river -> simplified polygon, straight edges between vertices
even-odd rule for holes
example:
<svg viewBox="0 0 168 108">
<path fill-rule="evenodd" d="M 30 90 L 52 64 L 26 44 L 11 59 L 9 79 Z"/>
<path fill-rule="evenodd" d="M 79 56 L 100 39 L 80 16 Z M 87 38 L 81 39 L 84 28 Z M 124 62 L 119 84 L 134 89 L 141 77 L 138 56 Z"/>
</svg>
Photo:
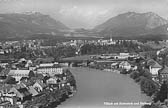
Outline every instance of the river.
<svg viewBox="0 0 168 108">
<path fill-rule="evenodd" d="M 100 70 L 86 68 L 82 68 L 78 67 L 80 68 L 70 68 L 71 71 L 75 77 L 77 85 L 77 89 L 78 89 L 75 95 L 59 105 L 58 108 L 112 108 L 141 108 L 140 104 L 137 103 L 141 102 L 145 102 L 150 101 L 150 98 L 141 93 L 139 85 L 137 84 L 130 78 L 128 76 L 115 73 L 102 71 Z M 127 105 L 124 104 L 129 104 Z"/>
</svg>

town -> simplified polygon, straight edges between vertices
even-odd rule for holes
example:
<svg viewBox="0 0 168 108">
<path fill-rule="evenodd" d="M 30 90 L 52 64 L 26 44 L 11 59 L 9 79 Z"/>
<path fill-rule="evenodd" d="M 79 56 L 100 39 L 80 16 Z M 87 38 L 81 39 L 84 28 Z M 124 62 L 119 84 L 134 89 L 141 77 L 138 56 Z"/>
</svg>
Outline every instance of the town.
<svg viewBox="0 0 168 108">
<path fill-rule="evenodd" d="M 158 43 L 152 41 L 144 43 L 137 40 L 114 40 L 112 38 L 104 40 L 105 39 L 87 40 L 71 40 L 63 42 L 57 42 L 59 43 L 47 42 L 52 40 L 34 40 L 12 41 L 7 41 L 1 42 L 0 57 L 0 85 L 1 83 L 0 92 L 1 97 L 0 102 L 0 108 L 27 108 L 31 107 L 36 108 L 51 108 L 55 107 L 65 100 L 69 97 L 73 96 L 76 91 L 77 93 L 77 86 L 75 80 L 75 78 L 68 68 L 71 67 L 83 67 L 96 69 L 101 70 L 107 72 L 113 72 L 130 76 L 135 82 L 139 84 L 142 92 L 153 99 L 153 106 L 158 106 L 154 103 L 159 102 L 161 103 L 158 105 L 167 105 L 163 103 L 167 100 L 168 96 L 167 89 L 164 91 L 167 86 L 168 72 L 167 51 L 166 45 L 167 41 L 161 41 L 157 44 Z M 153 47 L 154 45 L 158 45 L 163 44 L 163 42 L 165 46 L 159 47 Z M 49 46 L 48 43 L 54 43 Z M 150 43 L 155 44 L 153 45 L 149 44 Z"/>
</svg>

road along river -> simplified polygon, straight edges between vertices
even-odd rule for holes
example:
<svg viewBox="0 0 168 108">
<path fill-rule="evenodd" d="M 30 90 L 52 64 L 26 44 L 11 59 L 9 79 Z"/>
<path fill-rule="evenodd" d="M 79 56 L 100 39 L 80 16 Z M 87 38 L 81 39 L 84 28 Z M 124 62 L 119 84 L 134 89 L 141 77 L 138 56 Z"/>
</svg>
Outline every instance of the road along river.
<svg viewBox="0 0 168 108">
<path fill-rule="evenodd" d="M 79 68 L 81 67 L 77 68 L 70 68 L 71 71 L 75 77 L 77 85 L 77 89 L 78 89 L 75 95 L 59 105 L 58 108 L 112 108 L 141 108 L 141 105 L 146 103 L 143 103 L 151 100 L 143 94 L 141 94 L 140 87 L 130 78 L 128 76 L 115 73 L 102 71 L 94 69 L 84 68 Z"/>
</svg>

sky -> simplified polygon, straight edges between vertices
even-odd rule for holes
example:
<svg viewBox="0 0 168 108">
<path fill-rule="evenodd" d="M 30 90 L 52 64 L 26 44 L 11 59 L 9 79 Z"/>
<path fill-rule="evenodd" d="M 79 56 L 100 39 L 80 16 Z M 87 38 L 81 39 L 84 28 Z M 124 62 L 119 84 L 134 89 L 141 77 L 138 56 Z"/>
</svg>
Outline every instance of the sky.
<svg viewBox="0 0 168 108">
<path fill-rule="evenodd" d="M 60 21 L 66 25 L 71 28 L 92 28 L 99 24 L 103 23 L 104 22 L 110 18 L 122 13 L 128 12 L 137 12 L 142 13 L 149 12 L 153 12 L 157 14 L 166 19 L 168 19 L 168 0 L 0 0 L 0 13 L 20 13 L 33 11 L 38 12 L 42 12 L 40 13 L 51 15 L 51 17 L 55 18 L 55 19 Z"/>
</svg>

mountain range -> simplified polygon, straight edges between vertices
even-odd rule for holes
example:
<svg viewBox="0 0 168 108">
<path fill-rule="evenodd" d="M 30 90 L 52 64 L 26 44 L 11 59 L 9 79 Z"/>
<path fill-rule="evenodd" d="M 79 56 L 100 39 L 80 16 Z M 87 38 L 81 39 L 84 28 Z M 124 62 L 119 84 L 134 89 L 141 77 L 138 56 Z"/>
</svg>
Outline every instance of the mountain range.
<svg viewBox="0 0 168 108">
<path fill-rule="evenodd" d="M 113 17 L 101 24 L 96 26 L 94 29 L 88 31 L 90 32 L 97 33 L 102 37 L 107 37 L 111 36 L 115 37 L 136 38 L 158 38 L 168 39 L 168 20 L 167 20 L 152 12 L 142 13 L 131 12 L 127 12 L 127 13 L 120 14 L 114 17 Z M 33 12 L 35 13 L 16 13 L 0 14 L 0 39 L 5 38 L 11 38 L 20 37 L 22 38 L 29 37 L 33 36 L 37 34 L 46 34 L 50 35 L 51 34 L 68 33 L 69 28 L 61 22 L 56 20 L 48 15 L 45 15 L 38 12 Z M 87 34 L 87 31 L 82 32 Z"/>
<path fill-rule="evenodd" d="M 0 38 L 3 37 L 12 37 L 10 38 L 15 37 L 23 37 L 35 34 L 46 33 L 56 33 L 60 31 L 58 30 L 65 30 L 69 29 L 69 28 L 59 21 L 57 21 L 49 16 L 50 15 L 44 15 L 38 12 L 34 12 L 36 13 L 16 13 L 4 14 L 0 14 Z"/>
<path fill-rule="evenodd" d="M 131 12 L 127 12 L 127 13 L 120 14 L 116 16 L 111 18 L 102 24 L 96 26 L 93 30 L 96 31 L 100 32 L 101 35 L 106 36 L 126 36 L 124 37 L 131 36 L 138 36 L 155 35 L 167 35 L 168 33 L 168 20 L 167 20 L 152 12 L 142 13 Z"/>
</svg>

